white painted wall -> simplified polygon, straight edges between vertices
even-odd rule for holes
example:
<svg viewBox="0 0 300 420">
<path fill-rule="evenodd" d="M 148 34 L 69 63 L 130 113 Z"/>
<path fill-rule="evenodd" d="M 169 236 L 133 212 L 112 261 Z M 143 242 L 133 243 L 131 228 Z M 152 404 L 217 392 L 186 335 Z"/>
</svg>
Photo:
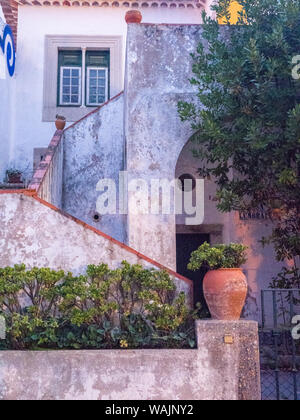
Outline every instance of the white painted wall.
<svg viewBox="0 0 300 420">
<path fill-rule="evenodd" d="M 15 83 L 15 79 L 10 77 L 7 70 L 6 59 L 0 48 L 0 184 L 3 180 L 5 175 L 5 170 L 14 165 L 10 163 L 11 146 L 11 135 L 12 107 Z M 0 20 L 2 20 L 2 24 L 6 23 L 4 15 L 0 5 Z M 0 26 L 0 38 L 2 36 L 1 25 Z"/>
<path fill-rule="evenodd" d="M 11 157 L 21 169 L 32 168 L 33 147 L 46 147 L 50 141 L 54 131 L 54 124 L 42 122 L 43 85 L 44 67 L 44 47 L 46 35 L 101 35 L 122 36 L 124 40 L 123 45 L 123 65 L 124 67 L 127 26 L 124 18 L 128 8 L 121 7 L 117 8 L 81 7 L 47 7 L 19 6 L 18 46 L 16 81 L 16 94 L 14 124 L 10 138 L 12 153 Z M 152 9 L 141 9 L 143 16 L 143 22 L 160 23 L 201 23 L 201 11 L 197 9 L 170 9 L 160 8 Z M 1 99 L 0 108 L 0 114 L 5 106 Z M 7 158 L 0 157 L 2 167 Z"/>
<path fill-rule="evenodd" d="M 2 6 L 0 4 L 0 17 L 4 22 L 5 20 L 5 18 L 2 10 Z"/>
</svg>

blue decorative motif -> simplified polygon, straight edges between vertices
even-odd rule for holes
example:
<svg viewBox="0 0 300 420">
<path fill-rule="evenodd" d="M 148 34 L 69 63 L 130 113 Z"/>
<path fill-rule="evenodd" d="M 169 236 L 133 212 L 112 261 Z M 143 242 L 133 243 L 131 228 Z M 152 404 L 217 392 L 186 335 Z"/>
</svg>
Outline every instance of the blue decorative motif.
<svg viewBox="0 0 300 420">
<path fill-rule="evenodd" d="M 14 75 L 15 69 L 16 56 L 14 40 L 12 31 L 9 25 L 5 25 L 3 34 L 2 39 L 0 36 L 0 47 L 2 51 L 6 57 L 7 66 L 9 75 L 12 77 Z"/>
</svg>

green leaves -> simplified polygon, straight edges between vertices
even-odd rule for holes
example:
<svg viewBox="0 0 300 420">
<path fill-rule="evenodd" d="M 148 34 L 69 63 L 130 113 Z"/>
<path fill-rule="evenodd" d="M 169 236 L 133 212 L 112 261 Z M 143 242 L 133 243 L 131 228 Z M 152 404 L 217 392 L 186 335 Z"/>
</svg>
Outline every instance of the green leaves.
<svg viewBox="0 0 300 420">
<path fill-rule="evenodd" d="M 238 0 L 244 8 L 237 25 L 230 25 L 229 0 L 221 0 L 213 7 L 219 17 L 224 17 L 228 25 L 219 25 L 209 17 L 205 16 L 202 36 L 204 40 L 191 58 L 193 66 L 192 84 L 198 88 L 195 97 L 191 102 L 180 102 L 178 106 L 179 114 L 182 120 L 189 121 L 194 132 L 192 138 L 195 157 L 199 157 L 199 173 L 214 180 L 217 186 L 218 209 L 224 212 L 237 211 L 255 212 L 262 210 L 272 217 L 274 199 L 280 203 L 273 231 L 270 239 L 276 250 L 276 257 L 280 261 L 299 257 L 299 246 L 294 237 L 299 236 L 300 224 L 300 81 L 292 78 L 293 58 L 299 55 L 300 47 L 300 2 L 296 0 Z"/>
<path fill-rule="evenodd" d="M 239 244 L 234 244 L 224 245 L 224 244 L 212 246 L 206 242 L 197 249 L 197 250 L 192 253 L 188 269 L 196 271 L 202 268 L 208 268 L 212 270 L 223 268 L 239 268 L 247 261 L 246 254 L 247 247 L 243 245 Z"/>
<path fill-rule="evenodd" d="M 186 305 L 184 292 L 176 295 L 175 284 L 167 272 L 144 268 L 140 265 L 131 265 L 124 260 L 119 268 L 112 270 L 105 264 L 87 266 L 86 275 L 74 276 L 70 273 L 66 274 L 62 271 L 55 271 L 45 268 L 27 270 L 24 265 L 0 269 L 0 314 L 4 314 L 8 326 L 6 347 L 13 349 L 59 348 L 119 348 L 160 347 L 163 342 L 166 347 L 176 347 L 188 346 L 194 342 L 194 313 L 190 312 Z"/>
</svg>

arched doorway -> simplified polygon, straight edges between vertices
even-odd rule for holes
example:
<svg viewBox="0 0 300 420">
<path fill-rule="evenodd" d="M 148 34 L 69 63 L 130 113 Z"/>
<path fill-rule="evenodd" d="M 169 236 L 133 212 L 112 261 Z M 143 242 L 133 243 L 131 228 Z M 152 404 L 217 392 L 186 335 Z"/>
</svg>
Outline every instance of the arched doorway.
<svg viewBox="0 0 300 420">
<path fill-rule="evenodd" d="M 176 215 L 176 264 L 177 272 L 191 279 L 194 284 L 194 303 L 200 302 L 204 306 L 206 306 L 203 297 L 203 290 L 202 285 L 204 276 L 207 271 L 203 270 L 196 272 L 190 271 L 187 267 L 191 253 L 206 241 L 212 244 L 222 243 L 224 240 L 224 227 L 227 215 L 222 214 L 217 210 L 215 198 L 216 192 L 216 184 L 211 180 L 204 180 L 204 220 L 202 224 L 196 225 L 186 225 L 186 215 L 184 212 L 180 215 Z M 200 159 L 193 156 L 193 145 L 192 141 L 188 141 L 180 153 L 177 163 L 175 173 L 175 177 L 181 180 L 180 187 L 183 183 L 184 179 L 188 179 L 192 180 L 192 189 L 195 184 L 195 181 L 200 178 L 198 171 L 202 163 Z M 193 188 L 193 202 L 200 198 L 196 196 L 196 190 Z"/>
</svg>

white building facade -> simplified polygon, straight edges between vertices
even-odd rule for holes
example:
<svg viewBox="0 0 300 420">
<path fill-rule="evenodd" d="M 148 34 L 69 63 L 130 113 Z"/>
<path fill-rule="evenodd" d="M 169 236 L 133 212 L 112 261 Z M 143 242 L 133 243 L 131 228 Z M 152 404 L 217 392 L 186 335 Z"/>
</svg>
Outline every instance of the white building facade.
<svg viewBox="0 0 300 420">
<path fill-rule="evenodd" d="M 192 71 L 191 54 L 202 40 L 201 13 L 209 5 L 197 0 L 161 1 L 142 2 L 54 1 L 5 0 L 6 5 L 13 4 L 18 13 L 18 22 L 8 7 L 3 7 L 2 21 L 11 24 L 17 47 L 15 72 L 12 74 L 7 46 L 0 57 L 3 69 L 0 81 L 0 182 L 8 168 L 20 169 L 29 180 L 32 176 L 34 159 L 38 165 L 44 152 L 48 154 L 35 173 L 29 188 L 38 192 L 38 198 L 51 207 L 51 218 L 46 220 L 45 213 L 35 201 L 31 211 L 15 196 L 8 204 L 3 200 L 0 216 L 3 232 L 0 236 L 1 266 L 25 262 L 29 265 L 42 265 L 70 270 L 84 270 L 86 262 L 102 260 L 115 265 L 128 256 L 128 246 L 135 257 L 157 266 L 164 266 L 192 280 L 199 293 L 202 274 L 187 272 L 187 265 L 191 252 L 206 240 L 212 244 L 234 242 L 245 243 L 249 248 L 248 261 L 244 268 L 249 282 L 249 292 L 245 316 L 258 319 L 260 290 L 268 286 L 272 278 L 281 268 L 275 261 L 272 247 L 262 248 L 258 241 L 263 235 L 267 236 L 272 226 L 270 220 L 249 218 L 245 221 L 238 213 L 222 214 L 217 211 L 215 199 L 216 186 L 212 180 L 205 180 L 203 201 L 204 217 L 200 222 L 189 225 L 185 222 L 186 214 L 155 212 L 137 214 L 134 194 L 128 193 L 126 212 L 120 211 L 104 214 L 99 213 L 97 204 L 100 193 L 97 182 L 104 179 L 113 180 L 120 191 L 126 191 L 126 182 L 120 182 L 119 174 L 126 171 L 129 181 L 142 180 L 148 184 L 154 179 L 171 181 L 182 177 L 197 180 L 200 162 L 192 157 L 190 140 L 192 133 L 190 125 L 182 123 L 178 114 L 178 100 L 194 100 L 197 93 L 188 80 Z M 125 13 L 132 8 L 140 10 L 143 16 L 143 25 L 126 25 Z M 55 133 L 56 114 L 66 116 L 68 129 Z M 85 229 L 80 232 L 72 228 L 73 218 Z M 105 237 L 105 247 L 98 244 L 93 235 Z M 70 214 L 72 221 L 67 235 L 62 228 L 69 219 Z M 63 210 L 60 221 L 55 213 Z M 46 150 L 52 137 L 51 146 Z"/>
<path fill-rule="evenodd" d="M 6 80 L 0 82 L 6 88 L 1 88 L 0 113 L 2 117 L 1 134 L 0 181 L 8 168 L 16 168 L 21 170 L 28 179 L 32 173 L 34 148 L 46 148 L 53 133 L 53 126 L 56 114 L 64 115 L 69 123 L 79 120 L 102 103 L 122 91 L 124 84 L 124 70 L 127 26 L 125 20 L 125 13 L 132 8 L 142 11 L 143 23 L 200 24 L 202 11 L 207 7 L 204 0 L 148 1 L 135 2 L 129 1 L 23 1 L 2 0 L 2 3 L 12 3 L 18 14 L 17 29 L 15 36 L 17 44 L 16 67 L 13 79 L 6 76 Z M 98 85 L 99 96 L 91 95 L 95 90 L 93 84 Z M 10 88 L 9 96 L 5 91 Z"/>
</svg>

